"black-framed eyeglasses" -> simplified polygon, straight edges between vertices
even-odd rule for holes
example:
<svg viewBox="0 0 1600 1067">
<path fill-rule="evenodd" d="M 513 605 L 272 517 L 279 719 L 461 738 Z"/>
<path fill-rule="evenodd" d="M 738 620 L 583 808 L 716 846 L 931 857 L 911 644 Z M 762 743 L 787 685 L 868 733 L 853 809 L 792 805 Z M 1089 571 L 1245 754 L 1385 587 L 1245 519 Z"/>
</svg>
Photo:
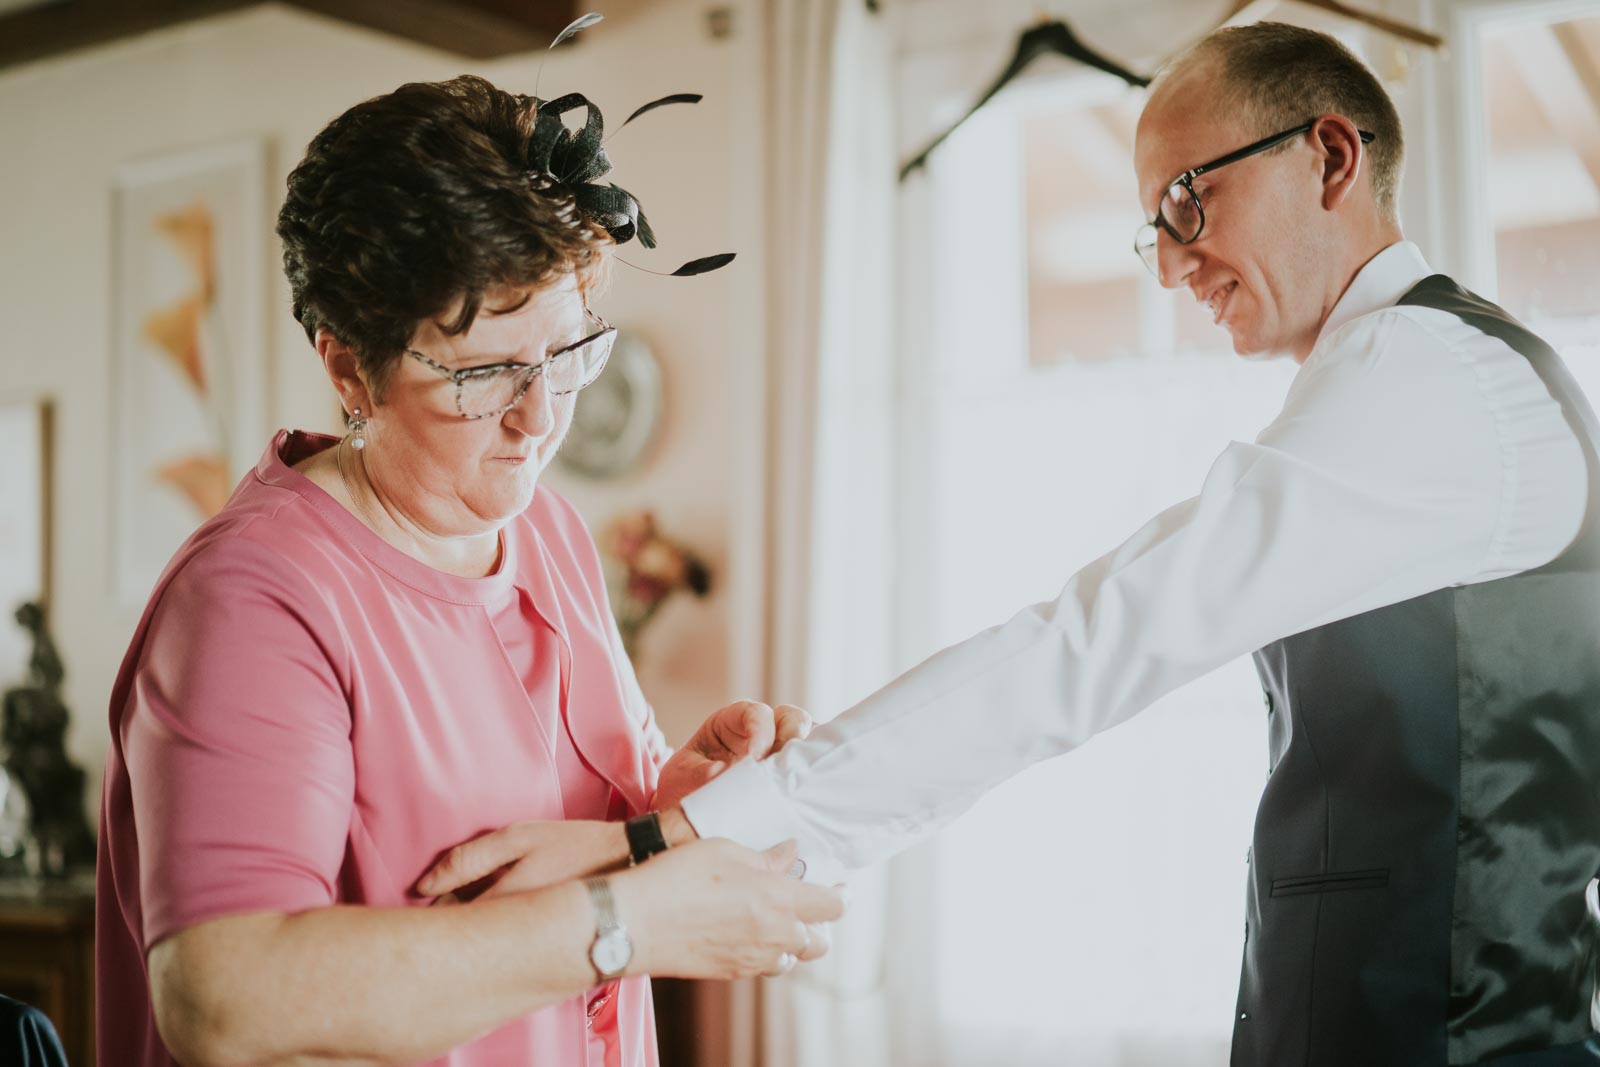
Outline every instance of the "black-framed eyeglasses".
<svg viewBox="0 0 1600 1067">
<path fill-rule="evenodd" d="M 1186 245 L 1195 242 L 1204 230 L 1205 218 L 1199 197 L 1191 184 L 1196 178 L 1230 164 L 1275 147 L 1284 142 L 1309 132 L 1316 124 L 1312 121 L 1260 140 L 1181 174 L 1167 187 L 1161 199 L 1155 220 L 1142 225 L 1136 233 L 1134 249 L 1151 273 L 1159 278 L 1157 248 L 1160 230 L 1164 230 L 1177 242 Z M 1376 137 L 1372 132 L 1358 131 L 1362 144 L 1369 144 Z"/>
<path fill-rule="evenodd" d="M 585 306 L 585 315 L 600 325 L 601 329 L 553 353 L 536 365 L 512 361 L 454 370 L 415 350 L 407 349 L 406 353 L 454 383 L 458 411 L 465 419 L 482 419 L 500 415 L 514 407 L 527 391 L 536 377 L 543 377 L 546 389 L 555 396 L 575 393 L 592 383 L 604 368 L 615 341 L 617 330 Z"/>
</svg>

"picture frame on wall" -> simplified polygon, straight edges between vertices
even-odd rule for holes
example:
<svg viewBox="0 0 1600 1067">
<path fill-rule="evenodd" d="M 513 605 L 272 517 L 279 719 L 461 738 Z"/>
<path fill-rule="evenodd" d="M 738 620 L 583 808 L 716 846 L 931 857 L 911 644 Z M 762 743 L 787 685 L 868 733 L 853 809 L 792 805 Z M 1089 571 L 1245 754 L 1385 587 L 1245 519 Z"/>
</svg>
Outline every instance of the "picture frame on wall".
<svg viewBox="0 0 1600 1067">
<path fill-rule="evenodd" d="M 143 605 L 170 556 L 196 527 L 218 511 L 264 447 L 267 253 L 266 144 L 244 139 L 124 163 L 115 170 L 113 191 L 114 277 L 111 578 L 115 600 L 125 608 Z"/>
<path fill-rule="evenodd" d="M 53 484 L 53 406 L 48 399 L 0 397 L 0 454 L 8 458 L 0 467 L 0 613 L 0 690 L 25 680 L 31 647 L 27 634 L 15 620 L 16 611 L 23 603 L 36 602 L 49 606 L 51 600 Z"/>
</svg>

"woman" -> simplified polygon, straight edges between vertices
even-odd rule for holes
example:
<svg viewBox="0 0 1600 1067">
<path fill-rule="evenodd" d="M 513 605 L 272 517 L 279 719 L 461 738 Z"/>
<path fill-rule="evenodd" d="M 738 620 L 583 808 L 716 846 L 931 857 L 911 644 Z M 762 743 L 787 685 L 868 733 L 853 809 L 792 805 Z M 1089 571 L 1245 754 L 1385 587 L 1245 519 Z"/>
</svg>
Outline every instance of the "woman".
<svg viewBox="0 0 1600 1067">
<path fill-rule="evenodd" d="M 550 151 L 547 107 L 465 77 L 437 85 L 411 85 L 353 108 L 318 135 L 290 179 L 279 226 L 296 311 L 350 420 L 345 438 L 281 432 L 223 510 L 178 551 L 151 598 L 113 692 L 99 871 L 99 1048 L 119 1066 L 316 1062 L 652 1066 L 656 1061 L 646 972 L 719 978 L 777 971 L 824 948 L 805 926 L 839 915 L 837 894 L 784 877 L 793 850 L 763 856 L 723 842 L 694 842 L 593 882 L 451 894 L 467 903 L 433 908 L 417 882 L 437 861 L 483 833 L 526 820 L 613 820 L 664 809 L 669 837 L 684 837 L 675 801 L 725 763 L 805 730 L 803 714 L 741 703 L 716 713 L 682 754 L 668 752 L 619 645 L 592 541 L 570 506 L 536 481 L 570 425 L 574 395 L 602 369 L 614 333 L 587 304 L 609 245 L 633 235 L 638 205 L 597 199 L 549 161 L 575 158 L 577 134 Z M 629 853 L 621 849 L 584 865 L 623 868 Z"/>
</svg>

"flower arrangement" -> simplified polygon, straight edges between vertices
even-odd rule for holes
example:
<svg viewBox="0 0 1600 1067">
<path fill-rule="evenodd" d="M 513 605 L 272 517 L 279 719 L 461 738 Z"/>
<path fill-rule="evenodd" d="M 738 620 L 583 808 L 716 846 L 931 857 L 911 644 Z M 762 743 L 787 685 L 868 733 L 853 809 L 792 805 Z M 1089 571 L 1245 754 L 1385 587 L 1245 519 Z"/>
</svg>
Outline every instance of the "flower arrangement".
<svg viewBox="0 0 1600 1067">
<path fill-rule="evenodd" d="M 639 633 L 668 597 L 681 588 L 698 597 L 704 597 L 710 590 L 710 574 L 705 564 L 688 549 L 658 532 L 654 514 L 646 510 L 624 514 L 613 521 L 605 532 L 602 542 L 604 549 L 617 565 L 608 576 L 611 605 L 628 654 L 634 656 Z"/>
</svg>

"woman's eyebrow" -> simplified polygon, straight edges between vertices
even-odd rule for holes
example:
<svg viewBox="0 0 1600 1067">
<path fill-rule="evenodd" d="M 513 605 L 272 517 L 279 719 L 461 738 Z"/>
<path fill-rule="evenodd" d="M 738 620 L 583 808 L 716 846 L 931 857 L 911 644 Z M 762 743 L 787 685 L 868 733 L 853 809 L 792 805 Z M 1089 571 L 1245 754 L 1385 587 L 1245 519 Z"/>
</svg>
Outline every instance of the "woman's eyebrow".
<svg viewBox="0 0 1600 1067">
<path fill-rule="evenodd" d="M 504 315 L 514 313 L 527 305 L 532 298 L 532 291 L 524 293 L 521 299 L 514 304 L 504 307 L 493 307 L 485 308 L 486 312 L 491 315 Z"/>
<path fill-rule="evenodd" d="M 522 349 L 505 352 L 497 352 L 471 355 L 464 357 L 462 369 L 470 369 L 506 363 L 529 364 L 528 359 L 520 358 Z M 558 350 L 583 339 L 582 330 L 576 325 L 563 330 L 555 331 L 554 339 L 548 342 L 545 347 L 544 355 L 548 356 Z"/>
</svg>

